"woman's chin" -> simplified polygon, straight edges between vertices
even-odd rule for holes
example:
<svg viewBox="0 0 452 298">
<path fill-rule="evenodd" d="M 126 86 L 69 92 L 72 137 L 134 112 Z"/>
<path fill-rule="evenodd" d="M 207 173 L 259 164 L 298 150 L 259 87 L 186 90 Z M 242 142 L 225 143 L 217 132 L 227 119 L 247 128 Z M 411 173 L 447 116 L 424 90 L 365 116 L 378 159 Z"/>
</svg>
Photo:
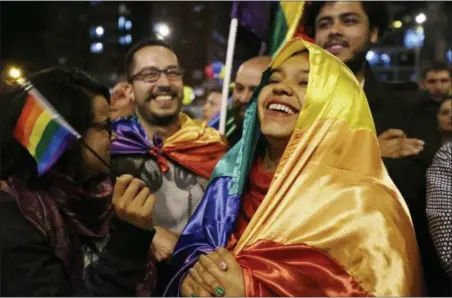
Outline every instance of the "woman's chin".
<svg viewBox="0 0 452 298">
<path fill-rule="evenodd" d="M 282 128 L 275 126 L 271 127 L 265 128 L 262 130 L 262 134 L 268 139 L 281 140 L 286 140 L 290 139 L 293 133 L 293 129 L 292 129 L 285 127 Z"/>
</svg>

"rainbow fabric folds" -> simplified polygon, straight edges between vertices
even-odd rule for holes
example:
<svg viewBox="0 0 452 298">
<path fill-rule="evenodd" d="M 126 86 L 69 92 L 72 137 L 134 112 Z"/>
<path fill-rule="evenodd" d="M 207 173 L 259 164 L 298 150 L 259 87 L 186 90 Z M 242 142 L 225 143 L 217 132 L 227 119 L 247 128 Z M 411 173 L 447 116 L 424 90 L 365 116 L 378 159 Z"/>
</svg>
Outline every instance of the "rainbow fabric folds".
<svg viewBox="0 0 452 298">
<path fill-rule="evenodd" d="M 237 18 L 241 26 L 252 32 L 260 38 L 267 46 L 266 54 L 273 57 L 281 47 L 289 40 L 299 34 L 306 38 L 308 37 L 303 34 L 303 30 L 300 23 L 303 12 L 305 1 L 275 1 L 269 2 L 263 1 L 259 2 L 255 1 L 234 1 L 231 16 L 233 18 Z"/>
<path fill-rule="evenodd" d="M 39 175 L 42 175 L 50 169 L 64 152 L 69 143 L 81 137 L 53 108 L 47 100 L 39 93 L 35 87 L 28 85 L 29 88 L 25 104 L 20 115 L 13 132 L 14 137 L 23 147 L 27 149 L 36 162 Z"/>
<path fill-rule="evenodd" d="M 154 155 L 165 172 L 167 168 L 167 158 L 174 161 L 198 175 L 205 178 L 209 178 L 218 161 L 228 151 L 228 145 L 226 139 L 216 130 L 207 126 L 204 121 L 189 118 L 186 114 L 180 113 L 179 118 L 181 128 L 164 142 L 160 140 L 150 141 L 138 119 L 135 115 L 125 118 L 118 119 L 112 123 L 112 129 L 116 137 L 113 141 L 111 146 L 112 154 L 116 156 L 127 155 Z"/>
<path fill-rule="evenodd" d="M 419 252 L 408 208 L 388 174 L 381 159 L 371 112 L 362 89 L 351 71 L 333 55 L 314 45 L 301 39 L 294 39 L 286 44 L 279 52 L 264 75 L 245 116 L 245 130 L 241 141 L 220 160 L 212 177 L 204 198 L 180 238 L 173 255 L 174 275 L 167 288 L 165 296 L 179 296 L 180 283 L 199 256 L 221 246 L 226 246 L 233 231 L 251 166 L 256 156 L 256 145 L 261 135 L 257 115 L 257 96 L 272 72 L 296 52 L 305 49 L 309 51 L 310 72 L 306 97 L 296 127 L 279 165 L 267 194 L 235 246 L 234 253 L 243 269 L 247 296 L 422 296 L 422 277 Z"/>
<path fill-rule="evenodd" d="M 302 17 L 305 1 L 279 1 L 275 12 L 274 21 L 272 25 L 270 36 L 268 52 L 270 56 L 274 56 L 281 47 L 285 45 L 286 42 L 290 40 L 296 35 L 298 30 L 299 30 L 301 17 Z"/>
</svg>

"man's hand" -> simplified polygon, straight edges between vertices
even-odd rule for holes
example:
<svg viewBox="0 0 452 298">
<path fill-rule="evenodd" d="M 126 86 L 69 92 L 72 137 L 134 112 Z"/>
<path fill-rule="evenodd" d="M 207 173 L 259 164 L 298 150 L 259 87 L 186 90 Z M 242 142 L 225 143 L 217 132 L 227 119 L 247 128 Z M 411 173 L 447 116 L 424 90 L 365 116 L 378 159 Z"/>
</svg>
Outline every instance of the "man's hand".
<svg viewBox="0 0 452 298">
<path fill-rule="evenodd" d="M 152 241 L 151 250 L 153 254 L 157 261 L 162 261 L 167 259 L 171 256 L 173 252 L 178 239 L 179 235 L 167 229 L 160 227 L 155 227 L 156 233 Z"/>
<path fill-rule="evenodd" d="M 203 255 L 199 257 L 199 261 L 194 265 L 186 279 L 182 282 L 181 293 L 184 296 L 198 296 L 205 295 L 206 291 L 215 296 L 240 296 L 242 297 L 246 295 L 243 274 L 243 270 L 236 260 L 234 255 L 228 250 L 224 248 L 219 248 L 214 252 L 210 253 L 205 256 Z"/>
<path fill-rule="evenodd" d="M 407 138 L 405 134 L 402 130 L 394 129 L 389 129 L 378 136 L 378 140 L 382 157 L 397 159 L 398 158 L 420 154 L 418 153 L 423 150 L 424 143 L 422 140 L 411 138 Z"/>
<path fill-rule="evenodd" d="M 112 200 L 117 216 L 122 220 L 143 229 L 149 230 L 153 229 L 152 214 L 153 207 L 155 203 L 155 197 L 151 195 L 150 191 L 142 180 L 134 178 L 130 175 L 122 175 L 117 179 L 114 187 L 113 198 Z"/>
</svg>

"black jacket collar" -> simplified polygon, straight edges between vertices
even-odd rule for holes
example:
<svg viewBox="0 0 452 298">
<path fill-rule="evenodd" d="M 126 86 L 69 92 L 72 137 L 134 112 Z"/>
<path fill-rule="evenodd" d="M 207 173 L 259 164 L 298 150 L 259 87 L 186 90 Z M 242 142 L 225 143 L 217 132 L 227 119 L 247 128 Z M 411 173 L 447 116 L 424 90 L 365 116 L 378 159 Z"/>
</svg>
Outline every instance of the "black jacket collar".
<svg viewBox="0 0 452 298">
<path fill-rule="evenodd" d="M 373 105 L 377 103 L 381 99 L 385 97 L 386 90 L 385 86 L 378 81 L 373 73 L 371 68 L 369 64 L 366 62 L 365 69 L 365 74 L 364 91 L 368 101 L 369 105 Z"/>
</svg>

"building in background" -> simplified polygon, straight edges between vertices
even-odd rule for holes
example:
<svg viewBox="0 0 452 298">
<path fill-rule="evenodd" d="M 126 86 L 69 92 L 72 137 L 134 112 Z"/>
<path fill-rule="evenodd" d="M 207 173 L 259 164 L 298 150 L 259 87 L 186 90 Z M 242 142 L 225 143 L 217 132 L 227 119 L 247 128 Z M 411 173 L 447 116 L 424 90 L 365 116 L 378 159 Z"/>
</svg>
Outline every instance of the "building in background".
<svg viewBox="0 0 452 298">
<path fill-rule="evenodd" d="M 446 32 L 451 32 L 452 20 L 452 3 L 442 2 L 411 2 L 407 4 L 403 2 L 393 2 L 388 4 L 393 21 L 391 25 L 391 31 L 381 38 L 378 43 L 372 50 L 368 52 L 367 59 L 375 73 L 381 81 L 392 82 L 400 82 L 411 81 L 418 82 L 424 62 L 432 60 L 447 60 L 452 64 L 452 59 L 449 59 L 447 55 L 451 55 L 452 35 Z M 449 20 L 446 14 L 450 15 Z"/>
<path fill-rule="evenodd" d="M 26 74 L 43 68 L 57 65 L 82 68 L 110 86 L 122 78 L 124 73 L 123 62 L 125 54 L 133 43 L 144 37 L 161 38 L 171 45 L 179 56 L 182 67 L 186 69 L 185 83 L 195 89 L 195 94 L 202 97 L 202 90 L 219 82 L 214 80 L 207 80 L 204 71 L 206 66 L 216 61 L 224 62 L 226 52 L 232 2 L 209 2 L 205 1 L 187 2 L 141 1 L 132 2 L 124 1 L 86 1 L 82 2 L 64 1 L 59 2 L 0 2 L 1 47 L 0 52 L 2 73 L 12 66 L 19 67 Z M 387 82 L 417 81 L 423 61 L 435 59 L 446 59 L 452 63 L 452 35 L 446 33 L 452 31 L 452 2 L 393 2 L 389 4 L 394 21 L 391 33 L 387 34 L 368 54 L 368 59 L 379 78 Z M 238 29 L 234 58 L 233 73 L 241 62 L 257 54 L 260 47 L 260 40 L 248 31 Z"/>
</svg>

